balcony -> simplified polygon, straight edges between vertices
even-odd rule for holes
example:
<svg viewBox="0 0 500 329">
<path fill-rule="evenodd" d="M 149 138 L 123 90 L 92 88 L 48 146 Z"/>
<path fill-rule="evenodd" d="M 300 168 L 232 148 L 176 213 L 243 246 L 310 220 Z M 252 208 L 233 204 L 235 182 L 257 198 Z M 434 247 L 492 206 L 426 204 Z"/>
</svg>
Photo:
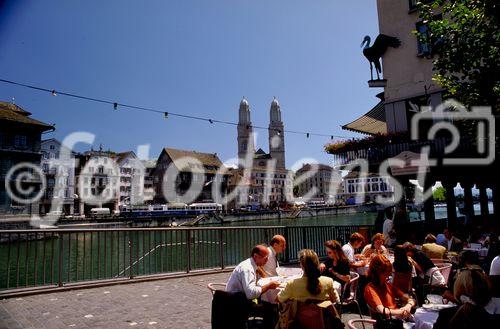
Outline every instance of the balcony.
<svg viewBox="0 0 500 329">
<path fill-rule="evenodd" d="M 433 140 L 425 141 L 415 140 L 399 141 L 395 143 L 388 139 L 385 144 L 380 143 L 380 139 L 371 146 L 367 143 L 351 144 L 335 149 L 327 149 L 328 153 L 332 154 L 334 158 L 333 162 L 335 167 L 341 168 L 358 159 L 367 160 L 370 165 L 378 165 L 385 160 L 396 156 L 403 152 L 408 151 L 416 153 L 420 153 L 424 147 L 430 147 L 429 158 L 440 160 L 446 156 L 446 158 L 484 158 L 484 155 L 479 154 L 475 140 L 467 138 L 462 138 L 456 149 L 450 154 L 445 154 L 445 149 L 452 141 L 447 138 L 441 138 Z"/>
</svg>

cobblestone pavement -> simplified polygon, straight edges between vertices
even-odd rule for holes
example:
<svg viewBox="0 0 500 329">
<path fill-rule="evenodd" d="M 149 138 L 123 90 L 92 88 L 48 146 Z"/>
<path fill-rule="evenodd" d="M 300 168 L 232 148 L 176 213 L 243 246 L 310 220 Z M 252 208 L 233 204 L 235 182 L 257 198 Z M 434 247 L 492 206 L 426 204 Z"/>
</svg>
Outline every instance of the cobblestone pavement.
<svg viewBox="0 0 500 329">
<path fill-rule="evenodd" d="M 210 328 L 210 320 L 211 294 L 207 288 L 207 282 L 226 282 L 229 277 L 230 273 L 220 273 L 175 279 L 171 279 L 87 289 L 83 289 L 47 294 L 42 294 L 18 298 L 5 299 L 0 301 L 0 329 L 34 328 L 38 329 L 81 328 L 104 328 L 108 329 L 123 328 L 176 328 Z M 349 313 L 346 318 L 353 318 Z"/>
</svg>

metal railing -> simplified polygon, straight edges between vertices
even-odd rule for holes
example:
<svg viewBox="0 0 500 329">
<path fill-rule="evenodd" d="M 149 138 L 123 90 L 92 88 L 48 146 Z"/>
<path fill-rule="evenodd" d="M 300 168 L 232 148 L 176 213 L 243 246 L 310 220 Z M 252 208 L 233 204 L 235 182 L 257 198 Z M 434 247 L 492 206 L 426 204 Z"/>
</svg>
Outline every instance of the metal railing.
<svg viewBox="0 0 500 329">
<path fill-rule="evenodd" d="M 448 139 L 442 138 L 428 141 L 412 141 L 389 144 L 381 146 L 376 146 L 369 148 L 362 148 L 348 151 L 336 152 L 333 155 L 334 159 L 333 163 L 337 166 L 345 165 L 357 159 L 365 159 L 371 163 L 379 163 L 389 158 L 394 157 L 405 151 L 420 153 L 423 147 L 430 147 L 430 156 L 433 158 L 441 158 L 446 155 L 448 157 L 460 157 L 469 158 L 480 157 L 473 141 L 467 138 L 462 138 L 459 143 L 458 147 L 450 154 L 445 153 L 445 148 L 452 142 Z"/>
<path fill-rule="evenodd" d="M 14 291 L 26 291 L 60 287 L 71 285 L 88 285 L 106 281 L 127 280 L 152 276 L 180 275 L 201 270 L 220 271 L 227 267 L 234 266 L 249 256 L 252 248 L 256 244 L 269 242 L 274 234 L 283 234 L 287 240 L 287 248 L 281 260 L 284 264 L 297 261 L 298 251 L 304 248 L 315 249 L 320 257 L 326 256 L 323 244 L 325 240 L 336 239 L 344 244 L 352 232 L 360 231 L 370 236 L 372 227 L 368 226 L 304 226 L 296 227 L 274 226 L 261 226 L 259 227 L 214 227 L 192 228 L 132 228 L 86 229 L 14 230 L 0 230 L 0 296 L 8 295 Z"/>
</svg>

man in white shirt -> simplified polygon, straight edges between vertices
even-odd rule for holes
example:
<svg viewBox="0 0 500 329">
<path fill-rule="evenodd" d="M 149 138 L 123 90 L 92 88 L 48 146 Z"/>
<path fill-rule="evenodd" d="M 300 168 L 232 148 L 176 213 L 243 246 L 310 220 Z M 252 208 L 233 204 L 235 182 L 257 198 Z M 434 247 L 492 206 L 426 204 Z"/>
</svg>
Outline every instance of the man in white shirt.
<svg viewBox="0 0 500 329">
<path fill-rule="evenodd" d="M 240 263 L 233 271 L 228 281 L 226 288 L 226 292 L 242 292 L 246 295 L 247 299 L 254 299 L 259 297 L 263 293 L 270 289 L 275 289 L 281 284 L 275 280 L 263 286 L 257 286 L 257 268 L 266 264 L 269 256 L 269 251 L 267 247 L 263 245 L 256 245 L 252 250 L 251 257 Z"/>
<path fill-rule="evenodd" d="M 269 253 L 269 258 L 267 262 L 261 267 L 262 271 L 260 272 L 263 277 L 270 277 L 278 275 L 277 270 L 279 267 L 278 258 L 277 260 L 279 254 L 283 253 L 286 247 L 286 242 L 285 238 L 281 235 L 274 235 L 270 242 L 270 247 L 268 247 Z"/>
<path fill-rule="evenodd" d="M 366 265 L 366 261 L 362 260 L 363 261 L 356 261 L 355 253 L 355 249 L 356 249 L 360 248 L 364 241 L 364 238 L 360 233 L 356 232 L 350 236 L 349 242 L 342 247 L 342 249 L 344 253 L 348 259 L 350 264 L 350 267 L 353 268 L 362 267 Z"/>
</svg>

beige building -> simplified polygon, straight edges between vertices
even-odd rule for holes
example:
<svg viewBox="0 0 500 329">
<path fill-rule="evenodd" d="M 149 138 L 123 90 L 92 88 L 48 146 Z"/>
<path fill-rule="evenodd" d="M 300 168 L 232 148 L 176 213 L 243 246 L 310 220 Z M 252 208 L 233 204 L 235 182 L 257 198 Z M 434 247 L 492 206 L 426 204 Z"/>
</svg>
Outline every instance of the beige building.
<svg viewBox="0 0 500 329">
<path fill-rule="evenodd" d="M 295 175 L 294 184 L 297 197 L 303 197 L 310 192 L 314 188 L 318 189 L 316 193 L 310 197 L 323 199 L 326 202 L 335 202 L 336 197 L 343 193 L 342 179 L 340 173 L 328 165 L 320 164 L 316 164 L 305 164 L 299 169 L 297 171 Z M 337 190 L 331 190 L 336 186 L 337 186 Z"/>
<path fill-rule="evenodd" d="M 377 0 L 377 5 L 379 24 L 379 33 L 398 38 L 402 42 L 398 48 L 388 48 L 382 58 L 383 77 L 386 81 L 383 92 L 378 95 L 380 102 L 364 115 L 342 127 L 345 129 L 367 134 L 403 132 L 408 132 L 413 114 L 420 112 L 420 106 L 436 106 L 441 103 L 443 89 L 432 81 L 432 45 L 421 43 L 413 32 L 417 30 L 424 34 L 426 30 L 426 26 L 419 17 L 415 7 L 416 0 L 403 1 L 399 0 Z"/>
<path fill-rule="evenodd" d="M 344 191 L 343 198 L 348 204 L 350 199 L 354 202 L 359 195 L 361 203 L 368 202 L 375 202 L 378 195 L 386 199 L 390 198 L 394 195 L 394 190 L 393 186 L 389 184 L 389 177 L 382 177 L 377 174 L 371 173 L 367 175 L 362 175 L 358 172 L 350 172 L 343 178 L 344 184 Z"/>
</svg>

